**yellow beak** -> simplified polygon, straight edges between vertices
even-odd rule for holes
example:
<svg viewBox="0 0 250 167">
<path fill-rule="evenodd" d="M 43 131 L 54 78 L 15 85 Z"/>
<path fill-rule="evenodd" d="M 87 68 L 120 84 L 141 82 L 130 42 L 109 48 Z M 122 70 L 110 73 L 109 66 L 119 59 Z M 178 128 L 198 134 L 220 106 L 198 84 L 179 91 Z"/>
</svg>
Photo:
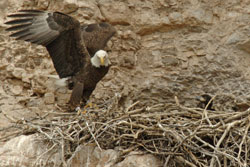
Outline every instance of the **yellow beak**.
<svg viewBox="0 0 250 167">
<path fill-rule="evenodd" d="M 101 65 L 105 66 L 104 65 L 104 59 L 105 58 L 101 57 L 100 58 Z"/>
</svg>

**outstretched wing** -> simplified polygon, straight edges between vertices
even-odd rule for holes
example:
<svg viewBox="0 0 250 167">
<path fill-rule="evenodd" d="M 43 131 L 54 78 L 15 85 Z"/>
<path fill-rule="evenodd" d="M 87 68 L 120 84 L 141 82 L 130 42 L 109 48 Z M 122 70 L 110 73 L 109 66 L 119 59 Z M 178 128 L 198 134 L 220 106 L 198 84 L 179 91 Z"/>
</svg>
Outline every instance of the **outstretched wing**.
<svg viewBox="0 0 250 167">
<path fill-rule="evenodd" d="M 46 47 L 52 59 L 55 68 L 61 79 L 62 78 L 71 76 L 78 72 L 81 68 L 90 58 L 89 54 L 85 46 L 82 38 L 81 31 L 80 23 L 75 19 L 69 16 L 62 13 L 56 12 L 50 12 L 35 10 L 20 10 L 18 13 L 7 16 L 15 19 L 5 23 L 12 26 L 6 29 L 8 31 L 16 31 L 9 36 L 14 37 L 18 40 L 22 40 L 37 44 L 42 45 Z"/>
<path fill-rule="evenodd" d="M 111 25 L 107 23 L 103 22 L 101 23 L 95 24 L 83 25 L 81 26 L 82 32 L 82 36 L 85 44 L 90 54 L 90 56 L 94 56 L 95 53 L 99 50 L 104 49 L 108 41 L 116 32 L 115 28 Z"/>
</svg>

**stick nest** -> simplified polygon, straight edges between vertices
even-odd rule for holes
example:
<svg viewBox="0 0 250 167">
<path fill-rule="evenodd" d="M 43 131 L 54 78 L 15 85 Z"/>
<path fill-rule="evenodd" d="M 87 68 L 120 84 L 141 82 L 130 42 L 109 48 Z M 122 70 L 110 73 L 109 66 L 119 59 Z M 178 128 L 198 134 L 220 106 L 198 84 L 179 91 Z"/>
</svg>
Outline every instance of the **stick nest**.
<svg viewBox="0 0 250 167">
<path fill-rule="evenodd" d="M 94 144 L 101 149 L 115 149 L 121 151 L 121 156 L 124 157 L 132 151 L 143 153 L 150 153 L 160 157 L 163 161 L 165 166 L 179 166 L 185 164 L 189 166 L 250 166 L 250 109 L 242 112 L 213 111 L 197 108 L 188 108 L 180 105 L 176 97 L 176 104 L 159 104 L 152 106 L 145 107 L 136 102 L 127 108 L 122 110 L 118 108 L 117 100 L 111 101 L 113 102 L 99 108 L 89 108 L 86 113 L 76 114 L 78 113 L 53 112 L 49 112 L 42 116 L 28 120 L 22 120 L 16 121 L 16 125 L 8 128 L 18 128 L 19 131 L 7 136 L 1 137 L 0 140 L 7 140 L 15 135 L 34 133 L 39 133 L 46 140 L 54 143 L 53 148 L 57 147 L 62 149 L 65 160 L 69 159 L 74 153 L 76 149 L 80 144 L 85 145 Z"/>
</svg>

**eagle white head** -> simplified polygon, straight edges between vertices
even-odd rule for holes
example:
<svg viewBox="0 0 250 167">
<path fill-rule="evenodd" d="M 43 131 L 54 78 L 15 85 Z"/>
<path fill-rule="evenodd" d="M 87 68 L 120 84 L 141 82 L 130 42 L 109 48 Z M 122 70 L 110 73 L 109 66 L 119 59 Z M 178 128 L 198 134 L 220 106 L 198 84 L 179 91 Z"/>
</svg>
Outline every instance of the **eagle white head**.
<svg viewBox="0 0 250 167">
<path fill-rule="evenodd" d="M 111 64 L 108 58 L 108 56 L 107 52 L 103 50 L 98 50 L 100 51 L 97 51 L 93 57 L 92 56 L 91 61 L 92 65 L 98 68 L 102 67 L 100 66 L 104 66 L 106 67 L 110 65 Z"/>
</svg>

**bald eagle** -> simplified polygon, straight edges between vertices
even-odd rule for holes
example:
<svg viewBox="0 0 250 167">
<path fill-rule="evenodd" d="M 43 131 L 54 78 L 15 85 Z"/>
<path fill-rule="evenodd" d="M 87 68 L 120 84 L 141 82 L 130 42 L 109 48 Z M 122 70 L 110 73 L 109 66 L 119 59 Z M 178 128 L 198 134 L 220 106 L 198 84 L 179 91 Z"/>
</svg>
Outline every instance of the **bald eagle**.
<svg viewBox="0 0 250 167">
<path fill-rule="evenodd" d="M 54 67 L 60 78 L 68 84 L 72 89 L 72 93 L 69 102 L 70 110 L 78 107 L 81 102 L 86 103 L 95 88 L 97 83 L 106 75 L 110 67 L 110 63 L 107 52 L 103 50 L 110 39 L 116 32 L 115 28 L 111 25 L 105 22 L 94 24 L 85 24 L 81 25 L 79 21 L 68 15 L 58 12 L 52 12 L 36 10 L 21 10 L 16 13 L 8 15 L 12 20 L 4 23 L 11 26 L 5 30 L 14 32 L 9 37 L 15 37 L 16 40 L 22 40 L 40 45 L 45 46 L 53 62 Z"/>
</svg>

